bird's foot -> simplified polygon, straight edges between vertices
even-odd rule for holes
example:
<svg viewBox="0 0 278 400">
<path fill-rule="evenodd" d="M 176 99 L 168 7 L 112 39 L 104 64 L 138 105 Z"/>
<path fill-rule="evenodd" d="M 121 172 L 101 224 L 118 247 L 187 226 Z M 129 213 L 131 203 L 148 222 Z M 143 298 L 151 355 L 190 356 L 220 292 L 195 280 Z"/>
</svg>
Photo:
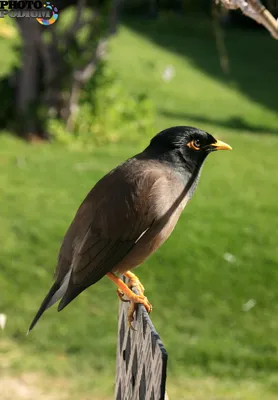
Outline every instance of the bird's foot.
<svg viewBox="0 0 278 400">
<path fill-rule="evenodd" d="M 124 276 L 129 279 L 127 285 L 130 289 L 135 288 L 137 289 L 139 297 L 140 295 L 141 297 L 146 299 L 147 304 L 144 304 L 145 307 L 148 313 L 151 312 L 152 307 L 148 300 L 144 295 L 145 288 L 144 287 L 137 276 L 133 273 L 129 271 L 123 274 L 125 275 Z M 133 301 L 129 300 L 130 302 L 130 306 L 127 313 L 128 326 L 132 329 L 134 330 L 132 323 L 134 319 L 134 312 L 136 311 L 137 307 L 137 303 Z M 127 300 L 121 299 L 125 302 Z"/>
<path fill-rule="evenodd" d="M 134 319 L 133 315 L 137 304 L 143 304 L 147 312 L 150 313 L 152 310 L 152 306 L 148 300 L 146 296 L 144 296 L 144 287 L 136 276 L 132 272 L 128 272 L 124 274 L 129 280 L 128 284 L 126 284 L 120 279 L 112 273 L 107 274 L 108 278 L 112 280 L 118 287 L 117 294 L 121 301 L 128 301 L 131 303 L 127 313 L 128 325 L 133 329 L 134 329 L 131 324 Z M 136 287 L 139 294 L 135 294 L 130 288 L 132 287 Z M 126 299 L 123 298 L 125 295 Z"/>
<path fill-rule="evenodd" d="M 124 272 L 124 276 L 129 279 L 127 286 L 132 289 L 134 287 L 137 289 L 140 295 L 144 295 L 145 288 L 144 287 L 137 276 L 133 273 L 129 271 L 128 270 L 125 274 Z"/>
<path fill-rule="evenodd" d="M 124 295 L 125 295 L 123 291 L 119 289 L 118 288 L 116 292 L 120 300 L 124 302 L 129 302 L 129 300 L 124 299 Z"/>
<path fill-rule="evenodd" d="M 127 319 L 128 327 L 135 331 L 137 330 L 133 327 L 132 323 L 134 320 L 134 314 L 137 309 L 137 304 L 133 302 L 130 302 L 130 305 L 127 312 Z"/>
<path fill-rule="evenodd" d="M 148 300 L 146 296 L 142 295 L 137 295 L 132 292 L 134 295 L 134 297 L 133 298 L 129 298 L 130 304 L 130 305 L 127 312 L 127 320 L 129 328 L 135 330 L 133 326 L 132 327 L 132 323 L 134 320 L 134 312 L 135 312 L 137 308 L 137 304 L 143 304 L 147 312 L 150 313 L 152 310 L 152 306 Z"/>
<path fill-rule="evenodd" d="M 129 279 L 127 285 L 130 289 L 135 288 L 137 289 L 138 295 L 145 299 L 146 301 L 147 302 L 143 303 L 148 313 L 152 311 L 152 307 L 148 300 L 144 295 L 145 288 L 144 287 L 137 276 L 133 273 L 129 271 L 127 271 L 124 275 L 125 277 Z M 132 325 L 132 323 L 134 319 L 133 315 L 136 310 L 137 306 L 138 303 L 134 302 L 130 300 L 130 306 L 128 310 L 127 317 L 128 315 L 128 324 L 130 328 L 134 329 Z"/>
</svg>

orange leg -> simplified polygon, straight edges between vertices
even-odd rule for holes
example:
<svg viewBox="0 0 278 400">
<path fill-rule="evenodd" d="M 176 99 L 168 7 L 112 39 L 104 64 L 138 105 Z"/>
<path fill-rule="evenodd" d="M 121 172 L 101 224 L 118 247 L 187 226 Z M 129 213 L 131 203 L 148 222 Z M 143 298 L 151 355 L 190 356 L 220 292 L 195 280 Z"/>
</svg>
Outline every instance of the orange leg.
<svg viewBox="0 0 278 400">
<path fill-rule="evenodd" d="M 129 281 L 125 284 L 131 289 L 135 287 L 139 293 L 139 295 L 144 295 L 144 292 L 145 290 L 142 284 L 137 276 L 133 273 L 129 271 L 128 271 L 123 274 L 127 279 L 128 277 Z M 125 300 L 124 298 L 124 294 L 119 288 L 117 291 L 117 294 L 120 300 L 124 302 L 128 302 L 130 300 Z"/>
<path fill-rule="evenodd" d="M 130 327 L 133 320 L 133 314 L 135 310 L 135 304 L 139 303 L 143 304 L 148 313 L 151 313 L 152 307 L 148 300 L 144 295 L 144 289 L 138 278 L 132 273 L 128 271 L 124 274 L 129 280 L 128 285 L 126 284 L 119 278 L 112 273 L 107 273 L 107 277 L 115 283 L 118 287 L 117 293 L 120 299 L 123 300 L 123 296 L 126 296 L 127 298 L 131 303 L 130 307 L 128 311 L 128 323 Z M 138 295 L 133 292 L 130 288 L 136 286 L 140 294 Z"/>
<path fill-rule="evenodd" d="M 129 271 L 128 270 L 125 274 L 124 272 L 124 276 L 129 279 L 129 281 L 127 285 L 129 288 L 136 287 L 140 293 L 141 294 L 143 295 L 145 290 L 144 287 L 137 276 L 133 273 Z"/>
<path fill-rule="evenodd" d="M 140 295 L 144 296 L 144 291 L 145 291 L 144 287 L 137 276 L 133 273 L 129 271 L 127 271 L 124 275 L 125 277 L 129 279 L 127 285 L 131 290 L 134 286 L 136 288 Z M 131 323 L 134 319 L 133 316 L 136 309 L 136 303 L 132 302 L 131 301 L 128 311 L 128 323 L 131 328 L 134 329 Z M 117 293 L 121 301 L 125 301 L 123 302 L 130 301 L 124 299 L 124 293 L 118 289 Z"/>
</svg>

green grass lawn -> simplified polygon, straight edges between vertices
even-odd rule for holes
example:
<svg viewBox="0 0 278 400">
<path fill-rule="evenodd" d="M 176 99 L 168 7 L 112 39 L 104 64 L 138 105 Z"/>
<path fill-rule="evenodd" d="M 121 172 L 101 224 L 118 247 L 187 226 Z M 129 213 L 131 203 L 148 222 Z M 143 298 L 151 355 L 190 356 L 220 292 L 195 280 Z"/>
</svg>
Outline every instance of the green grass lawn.
<svg viewBox="0 0 278 400">
<path fill-rule="evenodd" d="M 229 77 L 222 76 L 213 39 L 204 23 L 198 31 L 194 23 L 171 21 L 173 29 L 163 19 L 157 23 L 136 21 L 132 26 L 123 26 L 111 45 L 111 62 L 129 89 L 147 91 L 157 106 L 156 131 L 175 124 L 191 124 L 206 130 L 232 145 L 233 152 L 213 153 L 206 162 L 198 189 L 171 237 L 138 271 L 154 309 L 152 319 L 169 353 L 168 388 L 170 399 L 201 400 L 237 400 L 276 399 L 278 394 L 278 269 L 277 232 L 278 228 L 277 177 L 277 114 L 275 109 L 277 89 L 277 60 L 274 56 L 277 43 L 262 32 L 231 31 L 226 34 L 232 72 Z M 61 240 L 78 206 L 95 182 L 114 166 L 141 149 L 128 144 L 112 145 L 90 152 L 72 152 L 54 145 L 27 145 L 3 133 L 0 137 L 0 312 L 7 314 L 7 325 L 1 336 L 0 375 L 37 374 L 36 384 L 46 391 L 63 392 L 66 399 L 113 399 L 118 302 L 113 284 L 105 278 L 82 294 L 59 315 L 53 308 L 46 313 L 32 334 L 25 336 L 28 326 L 50 285 Z M 172 65 L 176 71 L 173 79 L 166 83 L 160 77 L 166 65 Z"/>
</svg>

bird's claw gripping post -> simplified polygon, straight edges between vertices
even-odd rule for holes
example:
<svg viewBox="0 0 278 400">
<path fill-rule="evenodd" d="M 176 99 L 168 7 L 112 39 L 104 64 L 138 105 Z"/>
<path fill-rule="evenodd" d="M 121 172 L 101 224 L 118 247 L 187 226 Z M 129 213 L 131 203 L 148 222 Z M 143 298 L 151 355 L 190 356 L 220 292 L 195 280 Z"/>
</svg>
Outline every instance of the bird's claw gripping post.
<svg viewBox="0 0 278 400">
<path fill-rule="evenodd" d="M 136 287 L 138 290 L 140 295 L 143 295 L 145 290 L 144 286 L 142 284 L 137 276 L 133 273 L 129 271 L 128 270 L 125 274 L 124 272 L 124 276 L 129 279 L 127 286 L 130 288 Z"/>
<path fill-rule="evenodd" d="M 132 288 L 136 288 L 139 294 L 137 295 L 139 296 L 144 300 L 143 304 L 147 312 L 150 313 L 152 309 L 152 307 L 148 300 L 144 295 L 145 288 L 144 287 L 136 275 L 129 271 L 123 275 L 129 279 L 127 285 L 132 291 Z M 133 330 L 135 330 L 135 329 L 132 324 L 132 323 L 134 319 L 133 315 L 137 308 L 137 303 L 130 300 L 130 306 L 127 313 L 128 326 Z"/>
<path fill-rule="evenodd" d="M 119 289 L 118 288 L 116 292 L 120 300 L 124 302 L 128 302 L 130 301 L 123 298 L 125 294 L 124 293 L 122 290 Z"/>
<path fill-rule="evenodd" d="M 108 278 L 112 280 L 118 287 L 117 294 L 120 300 L 126 302 L 130 301 L 130 306 L 127 313 L 127 317 L 128 325 L 131 329 L 135 330 L 132 324 L 134 318 L 133 316 L 136 309 L 137 304 L 143 304 L 147 312 L 150 313 L 152 310 L 152 306 L 144 294 L 144 287 L 136 276 L 136 275 L 128 271 L 128 272 L 124 273 L 124 276 L 129 279 L 128 284 L 125 283 L 119 278 L 112 273 L 107 274 Z M 134 293 L 131 289 L 133 287 L 137 289 L 138 294 Z M 126 296 L 127 300 L 122 297 Z"/>
<path fill-rule="evenodd" d="M 133 330 L 135 331 L 137 330 L 133 327 L 132 323 L 134 320 L 134 316 L 133 318 L 134 312 L 135 312 L 137 307 L 136 303 L 132 302 L 129 307 L 127 314 L 127 319 L 128 327 Z"/>
<path fill-rule="evenodd" d="M 142 295 L 135 295 L 136 297 L 136 301 L 130 300 L 130 305 L 127 314 L 128 327 L 135 331 L 136 329 L 133 327 L 132 322 L 134 321 L 134 317 L 133 316 L 135 311 L 136 311 L 138 303 L 139 304 L 143 304 L 147 312 L 150 313 L 152 310 L 152 306 L 148 300 L 146 296 Z"/>
</svg>

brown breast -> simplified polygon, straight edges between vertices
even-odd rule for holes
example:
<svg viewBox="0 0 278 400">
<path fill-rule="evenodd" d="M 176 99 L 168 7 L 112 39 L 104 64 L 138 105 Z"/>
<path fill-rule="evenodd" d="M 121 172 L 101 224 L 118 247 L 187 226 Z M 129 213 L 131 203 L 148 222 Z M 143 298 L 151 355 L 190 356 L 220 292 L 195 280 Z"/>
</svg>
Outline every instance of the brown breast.
<svg viewBox="0 0 278 400">
<path fill-rule="evenodd" d="M 156 186 L 149 196 L 151 207 L 156 209 L 152 211 L 157 215 L 157 217 L 154 223 L 142 236 L 138 241 L 130 253 L 117 265 L 113 271 L 116 272 L 123 273 L 140 265 L 167 240 L 175 227 L 182 212 L 188 201 L 187 193 L 184 192 L 184 184 L 175 176 L 171 173 L 171 175 L 161 181 L 158 181 Z"/>
</svg>

